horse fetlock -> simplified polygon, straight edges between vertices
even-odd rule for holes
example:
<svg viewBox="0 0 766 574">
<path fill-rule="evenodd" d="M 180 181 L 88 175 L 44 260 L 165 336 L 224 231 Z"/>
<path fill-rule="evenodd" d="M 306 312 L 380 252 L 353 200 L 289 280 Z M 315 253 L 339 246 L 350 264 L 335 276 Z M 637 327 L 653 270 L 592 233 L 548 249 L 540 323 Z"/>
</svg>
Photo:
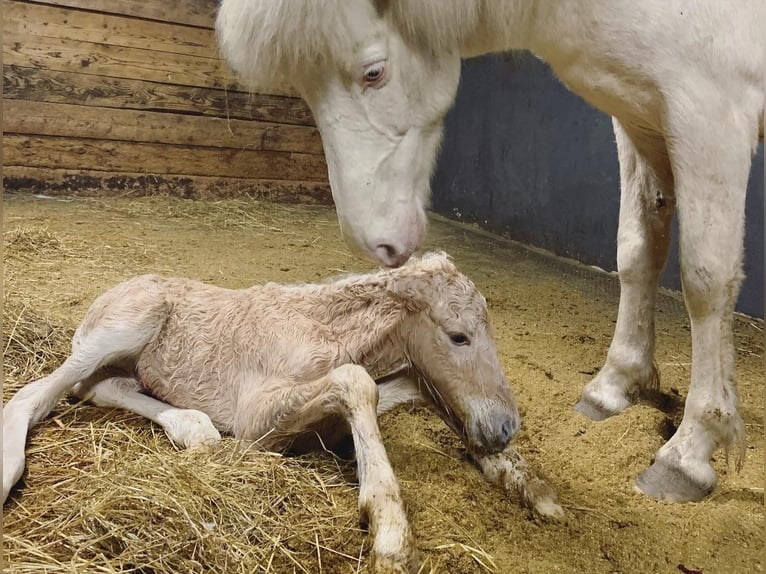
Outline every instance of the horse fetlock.
<svg viewBox="0 0 766 574">
<path fill-rule="evenodd" d="M 21 453 L 15 452 L 11 449 L 10 451 L 3 450 L 3 496 L 2 501 L 5 502 L 12 488 L 21 477 L 23 473 L 25 465 L 25 460 L 23 450 Z"/>
<path fill-rule="evenodd" d="M 526 488 L 525 501 L 535 514 L 543 518 L 554 519 L 559 519 L 564 517 L 564 511 L 557 501 L 558 497 L 557 492 L 553 486 L 546 480 L 536 476 L 528 481 Z"/>
<path fill-rule="evenodd" d="M 379 574 L 398 573 L 413 573 L 418 571 L 420 560 L 408 522 L 404 521 L 401 528 L 395 528 L 390 524 L 388 528 L 380 529 L 375 535 L 371 556 L 372 571 Z"/>
<path fill-rule="evenodd" d="M 378 574 L 412 574 L 419 571 L 420 560 L 418 552 L 414 549 L 395 555 L 383 555 L 373 552 L 371 561 L 372 571 Z"/>
<path fill-rule="evenodd" d="M 744 435 L 744 422 L 737 410 L 733 409 L 725 409 L 716 407 L 706 410 L 700 419 L 700 423 L 706 427 L 706 431 L 714 437 L 714 441 L 720 446 L 729 447 L 741 443 Z"/>
<path fill-rule="evenodd" d="M 368 527 L 370 534 L 373 538 L 372 559 L 373 571 L 382 573 L 395 572 L 416 572 L 419 562 L 412 534 L 397 485 L 380 482 L 370 488 L 362 486 L 359 498 L 360 524 Z"/>
<path fill-rule="evenodd" d="M 616 368 L 607 363 L 594 379 L 589 382 L 584 388 L 579 401 L 575 406 L 575 410 L 594 420 L 602 420 L 618 414 L 635 403 L 640 391 L 655 388 L 658 384 L 657 372 L 653 365 L 649 369 L 636 367 L 624 368 Z"/>
</svg>

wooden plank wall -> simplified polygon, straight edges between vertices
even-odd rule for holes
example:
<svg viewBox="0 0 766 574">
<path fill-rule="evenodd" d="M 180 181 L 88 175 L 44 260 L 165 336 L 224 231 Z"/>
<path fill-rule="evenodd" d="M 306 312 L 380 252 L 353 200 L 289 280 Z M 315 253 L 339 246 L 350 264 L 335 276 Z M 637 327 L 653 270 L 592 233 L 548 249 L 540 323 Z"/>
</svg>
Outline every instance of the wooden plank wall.
<svg viewBox="0 0 766 574">
<path fill-rule="evenodd" d="M 3 144 L 5 189 L 54 194 L 105 195 L 169 193 L 185 197 L 236 196 L 246 193 L 281 201 L 330 202 L 329 184 L 320 138 L 307 105 L 289 89 L 277 94 L 250 94 L 240 85 L 217 54 L 213 26 L 217 0 L 3 0 Z"/>
</svg>

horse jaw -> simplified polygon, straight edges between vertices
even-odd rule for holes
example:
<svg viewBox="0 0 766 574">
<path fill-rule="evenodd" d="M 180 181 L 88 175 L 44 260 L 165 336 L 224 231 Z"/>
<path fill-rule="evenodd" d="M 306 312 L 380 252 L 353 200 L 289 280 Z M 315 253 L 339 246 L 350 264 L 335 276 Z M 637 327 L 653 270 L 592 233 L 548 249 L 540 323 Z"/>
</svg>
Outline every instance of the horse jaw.
<svg viewBox="0 0 766 574">
<path fill-rule="evenodd" d="M 356 70 L 327 69 L 306 79 L 298 88 L 313 111 L 323 142 L 331 188 L 344 238 L 351 247 L 377 262 L 390 267 L 402 265 L 423 241 L 426 224 L 425 211 L 430 195 L 430 180 L 441 140 L 443 119 L 454 101 L 460 74 L 460 59 L 457 53 L 440 56 L 420 53 L 405 45 L 399 36 L 393 34 L 385 38 L 378 38 L 361 47 L 353 59 L 359 63 Z M 386 60 L 388 77 L 381 87 L 364 87 L 358 80 L 366 62 L 377 59 Z"/>
</svg>

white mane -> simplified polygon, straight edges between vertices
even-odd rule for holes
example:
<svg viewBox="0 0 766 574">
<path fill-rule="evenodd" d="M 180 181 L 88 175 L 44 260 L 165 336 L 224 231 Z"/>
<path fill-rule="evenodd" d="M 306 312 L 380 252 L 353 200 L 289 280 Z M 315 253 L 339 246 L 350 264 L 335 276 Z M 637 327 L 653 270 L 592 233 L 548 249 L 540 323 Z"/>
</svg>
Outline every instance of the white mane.
<svg viewBox="0 0 766 574">
<path fill-rule="evenodd" d="M 231 66 L 251 89 L 263 91 L 289 84 L 298 85 L 301 77 L 321 68 L 326 63 L 350 62 L 354 45 L 389 26 L 397 30 L 409 43 L 437 52 L 451 50 L 467 42 L 488 10 L 478 0 L 425 0 L 413 3 L 400 0 L 234 0 L 221 4 L 216 23 L 219 47 Z"/>
<path fill-rule="evenodd" d="M 263 91 L 293 83 L 303 74 L 329 61 L 338 62 L 346 59 L 353 51 L 354 36 L 350 32 L 348 19 L 357 12 L 350 3 L 338 0 L 238 0 L 222 4 L 216 22 L 216 28 L 219 47 L 233 68 L 251 89 Z"/>
</svg>

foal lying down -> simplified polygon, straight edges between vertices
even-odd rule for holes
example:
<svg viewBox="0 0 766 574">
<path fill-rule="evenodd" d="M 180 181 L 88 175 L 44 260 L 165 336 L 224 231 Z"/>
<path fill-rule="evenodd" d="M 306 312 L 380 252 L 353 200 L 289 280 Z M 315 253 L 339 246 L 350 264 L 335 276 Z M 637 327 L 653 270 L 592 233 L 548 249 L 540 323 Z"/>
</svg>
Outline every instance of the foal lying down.
<svg viewBox="0 0 766 574">
<path fill-rule="evenodd" d="M 26 436 L 31 425 L 44 418 L 67 390 L 98 405 L 128 409 L 159 424 L 175 444 L 188 448 L 214 444 L 223 432 L 273 451 L 295 448 L 318 436 L 328 448 L 351 431 L 358 465 L 359 509 L 368 523 L 373 540 L 372 557 L 378 571 L 407 571 L 415 566 L 416 554 L 398 485 L 385 450 L 377 422 L 378 414 L 407 401 L 429 403 L 461 439 L 487 479 L 519 494 L 524 503 L 543 516 L 561 513 L 554 490 L 530 469 L 509 443 L 520 427 L 520 417 L 499 361 L 489 323 L 486 302 L 471 281 L 442 253 L 416 258 L 402 268 L 346 277 L 322 284 L 280 285 L 271 283 L 242 290 L 229 290 L 186 279 L 167 279 L 152 275 L 135 277 L 102 294 L 91 306 L 73 338 L 72 355 L 53 373 L 22 388 L 3 409 L 3 501 L 24 470 Z M 369 374 L 386 373 L 376 382 Z"/>
</svg>

